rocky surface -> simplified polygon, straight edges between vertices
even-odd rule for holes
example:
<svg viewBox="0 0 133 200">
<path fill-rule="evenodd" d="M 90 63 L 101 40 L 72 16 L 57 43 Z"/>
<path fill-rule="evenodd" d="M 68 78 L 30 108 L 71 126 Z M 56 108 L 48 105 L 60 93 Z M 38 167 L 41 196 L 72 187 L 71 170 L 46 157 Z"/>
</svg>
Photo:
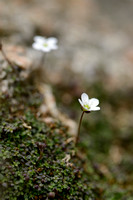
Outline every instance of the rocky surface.
<svg viewBox="0 0 133 200">
<path fill-rule="evenodd" d="M 38 116 L 43 115 L 43 119 L 47 124 L 54 123 L 55 117 L 62 120 L 70 125 L 69 134 L 76 133 L 76 124 L 58 110 L 57 107 L 77 121 L 80 114 L 79 106 L 77 100 L 82 92 L 86 90 L 89 95 L 100 99 L 101 110 L 98 114 L 86 115 L 83 122 L 81 140 L 79 155 L 85 162 L 83 162 L 84 167 L 88 174 L 94 181 L 98 191 L 100 190 L 101 199 L 116 200 L 132 199 L 132 184 L 133 179 L 132 168 L 132 146 L 133 142 L 132 131 L 132 126 L 133 106 L 132 102 L 133 92 L 132 80 L 133 68 L 133 41 L 132 37 L 133 29 L 132 23 L 133 9 L 133 2 L 130 0 L 110 0 L 73 0 L 69 1 L 61 0 L 31 0 L 27 1 L 23 0 L 5 1 L 0 0 L 0 34 L 4 49 L 7 55 L 14 64 L 18 66 L 21 72 L 21 78 L 26 78 L 32 72 L 38 85 L 42 80 L 45 100 L 43 104 L 38 112 Z M 32 49 L 31 46 L 34 35 L 51 36 L 57 37 L 59 41 L 59 50 L 53 51 L 46 55 L 45 63 L 41 67 L 40 65 L 43 54 Z M 11 77 L 6 81 L 7 72 L 5 69 L 7 63 L 0 54 L 1 71 L 0 76 L 1 81 L 0 85 L 2 93 L 6 94 L 10 86 L 9 96 L 11 97 L 13 93 L 12 82 Z M 66 160 L 70 158 L 65 157 Z M 49 99 L 51 99 L 51 105 Z"/>
</svg>

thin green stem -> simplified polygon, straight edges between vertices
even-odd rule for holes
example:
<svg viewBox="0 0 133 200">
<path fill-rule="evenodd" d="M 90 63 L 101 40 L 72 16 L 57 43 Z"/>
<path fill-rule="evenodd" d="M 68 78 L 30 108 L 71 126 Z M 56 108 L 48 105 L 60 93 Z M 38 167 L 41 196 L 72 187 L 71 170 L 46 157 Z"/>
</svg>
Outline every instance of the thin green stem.
<svg viewBox="0 0 133 200">
<path fill-rule="evenodd" d="M 84 110 L 81 115 L 79 123 L 78 130 L 76 138 L 75 144 L 77 144 L 79 140 L 80 130 L 81 124 L 83 117 L 83 116 L 85 112 Z"/>
</svg>

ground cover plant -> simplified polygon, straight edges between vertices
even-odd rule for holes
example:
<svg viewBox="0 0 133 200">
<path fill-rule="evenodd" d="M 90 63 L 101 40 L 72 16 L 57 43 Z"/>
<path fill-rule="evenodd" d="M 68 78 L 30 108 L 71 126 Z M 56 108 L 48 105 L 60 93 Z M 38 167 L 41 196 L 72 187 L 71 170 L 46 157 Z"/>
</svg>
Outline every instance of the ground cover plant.
<svg viewBox="0 0 133 200">
<path fill-rule="evenodd" d="M 37 116 L 38 109 L 42 102 L 42 96 L 36 88 L 32 77 L 27 78 L 26 80 L 20 76 L 20 69 L 16 67 L 13 69 L 9 66 L 4 70 L 6 73 L 6 79 L 8 82 L 8 89 L 0 95 L 0 169 L 0 195 L 2 200 L 18 200 L 25 199 L 23 200 L 38 199 L 67 199 L 76 200 L 83 199 L 89 200 L 96 199 L 98 195 L 98 191 L 92 183 L 91 178 L 92 177 L 86 174 L 83 168 L 83 160 L 78 158 L 78 155 L 74 155 L 75 147 L 73 142 L 67 142 L 69 137 L 67 133 L 67 127 L 63 125 L 60 121 L 55 122 L 48 125 L 41 121 L 41 116 Z M 66 158 L 68 154 L 71 158 L 68 162 Z"/>
</svg>

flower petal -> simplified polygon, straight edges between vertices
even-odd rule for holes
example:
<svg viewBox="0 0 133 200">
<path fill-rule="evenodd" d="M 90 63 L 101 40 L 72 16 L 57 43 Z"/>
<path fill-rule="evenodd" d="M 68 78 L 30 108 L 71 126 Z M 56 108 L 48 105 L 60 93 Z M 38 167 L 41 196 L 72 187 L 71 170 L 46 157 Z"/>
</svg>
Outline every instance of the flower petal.
<svg viewBox="0 0 133 200">
<path fill-rule="evenodd" d="M 53 50 L 58 49 L 58 45 L 56 44 L 58 40 L 55 38 L 51 38 L 53 37 L 49 38 L 48 38 L 47 42 L 49 47 L 50 47 L 52 51 L 53 48 Z"/>
<path fill-rule="evenodd" d="M 82 99 L 83 104 L 89 104 L 89 98 L 87 94 L 85 93 L 84 92 L 81 96 L 81 101 Z"/>
<path fill-rule="evenodd" d="M 32 46 L 33 48 L 38 50 L 42 50 L 42 45 L 41 45 L 37 43 L 33 43 Z"/>
<path fill-rule="evenodd" d="M 88 110 L 92 111 L 96 111 L 100 110 L 100 107 L 92 107 Z"/>
<path fill-rule="evenodd" d="M 95 107 L 99 104 L 99 100 L 95 98 L 91 98 L 89 101 L 89 106 L 91 107 Z"/>
<path fill-rule="evenodd" d="M 41 50 L 44 52 L 50 52 L 51 50 L 51 48 L 50 47 L 46 47 L 42 46 Z"/>
<path fill-rule="evenodd" d="M 84 107 L 84 106 L 81 100 L 79 98 L 78 100 L 82 107 Z"/>
<path fill-rule="evenodd" d="M 49 37 L 51 38 L 48 38 L 48 43 L 51 44 L 56 44 L 58 42 L 57 38 L 53 37 Z"/>
<path fill-rule="evenodd" d="M 34 39 L 35 42 L 40 43 L 44 43 L 46 40 L 46 38 L 41 36 L 35 36 Z"/>
</svg>

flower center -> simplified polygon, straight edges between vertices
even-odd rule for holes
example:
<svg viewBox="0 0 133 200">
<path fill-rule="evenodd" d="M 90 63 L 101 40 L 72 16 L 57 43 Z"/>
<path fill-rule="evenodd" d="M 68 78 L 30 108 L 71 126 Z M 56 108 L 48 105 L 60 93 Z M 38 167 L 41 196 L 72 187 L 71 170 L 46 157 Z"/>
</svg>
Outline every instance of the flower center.
<svg viewBox="0 0 133 200">
<path fill-rule="evenodd" d="M 86 107 L 84 108 L 90 109 L 90 106 L 88 104 L 83 106 Z"/>
<path fill-rule="evenodd" d="M 48 44 L 46 43 L 43 44 L 44 47 L 48 47 Z"/>
</svg>

